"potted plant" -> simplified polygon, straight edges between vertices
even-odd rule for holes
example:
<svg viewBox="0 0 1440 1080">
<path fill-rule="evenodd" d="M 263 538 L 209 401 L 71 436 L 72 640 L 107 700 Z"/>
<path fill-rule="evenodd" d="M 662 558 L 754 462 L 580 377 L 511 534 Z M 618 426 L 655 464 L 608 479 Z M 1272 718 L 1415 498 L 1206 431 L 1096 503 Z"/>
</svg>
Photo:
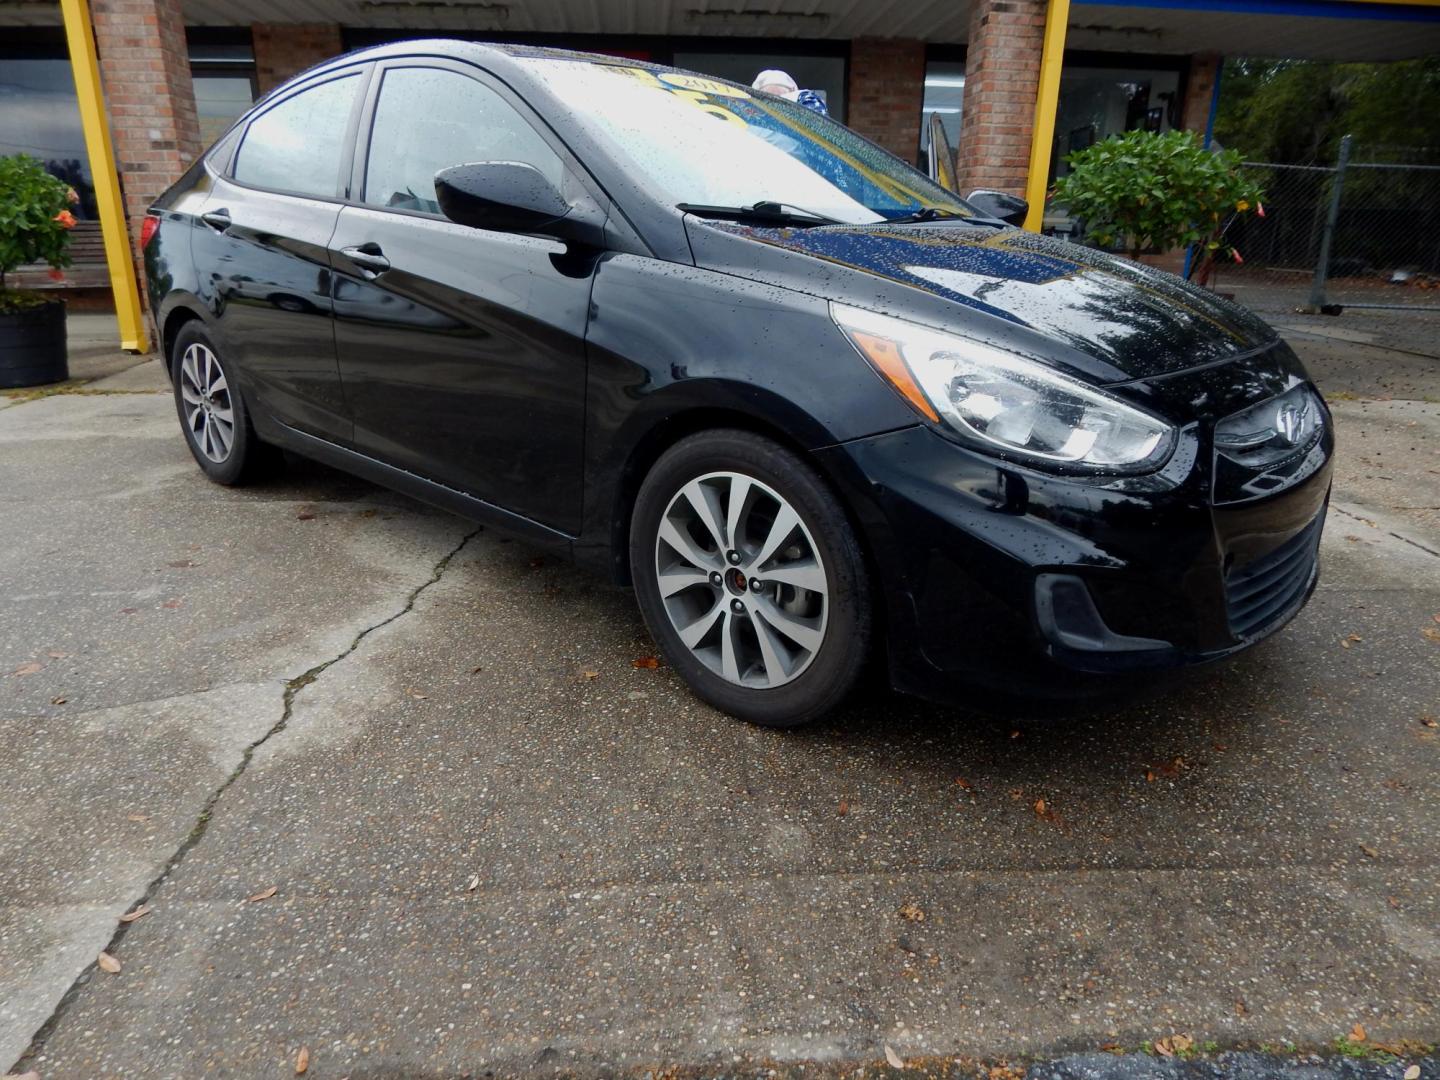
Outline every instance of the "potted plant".
<svg viewBox="0 0 1440 1080">
<path fill-rule="evenodd" d="M 71 263 L 68 251 L 69 231 L 77 222 L 70 208 L 79 201 L 77 193 L 45 170 L 39 161 L 25 155 L 0 157 L 0 389 L 62 381 L 68 377 L 64 302 L 37 292 L 7 287 L 6 275 L 29 263 L 48 263 L 52 279 L 63 280 L 62 269 Z"/>
<path fill-rule="evenodd" d="M 1226 238 L 1227 228 L 1237 215 L 1253 211 L 1263 214 L 1260 186 L 1242 170 L 1240 155 L 1232 150 L 1213 152 L 1204 148 L 1192 132 L 1179 130 L 1162 133 L 1134 130 L 1094 144 L 1065 158 L 1071 172 L 1056 181 L 1051 197 L 1085 223 L 1086 238 L 1103 247 L 1123 246 L 1129 257 L 1138 260 L 1145 249 L 1157 249 L 1162 253 L 1197 244 L 1199 257 L 1191 260 L 1192 270 L 1211 266 L 1218 257 L 1244 261 Z"/>
</svg>

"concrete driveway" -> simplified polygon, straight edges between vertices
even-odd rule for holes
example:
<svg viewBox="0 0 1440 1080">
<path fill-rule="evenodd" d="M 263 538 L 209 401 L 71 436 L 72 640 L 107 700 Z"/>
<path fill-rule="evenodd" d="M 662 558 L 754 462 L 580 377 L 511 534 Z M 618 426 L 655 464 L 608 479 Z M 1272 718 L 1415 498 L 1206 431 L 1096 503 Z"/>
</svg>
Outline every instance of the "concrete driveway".
<svg viewBox="0 0 1440 1080">
<path fill-rule="evenodd" d="M 0 1063 L 52 1077 L 292 1076 L 303 1047 L 310 1077 L 411 1077 L 736 1069 L 805 1061 L 840 1063 L 964 1055 L 999 1057 L 1138 1044 L 1183 1031 L 1201 1044 L 1322 1046 L 1361 1023 L 1372 1042 L 1440 1041 L 1440 404 L 1440 360 L 1320 336 L 1294 334 L 1336 405 L 1342 452 L 1318 595 L 1292 627 L 1236 662 L 1199 672 L 1150 699 L 1058 725 L 948 711 L 876 691 L 825 725 L 785 735 L 740 725 L 693 701 L 671 671 L 632 665 L 653 652 L 628 594 L 496 534 L 312 464 L 241 492 L 209 485 L 190 461 L 154 362 L 62 394 L 0 408 L 0 738 L 7 760 L 0 807 Z M 95 966 L 102 949 L 120 963 L 118 974 Z"/>
</svg>

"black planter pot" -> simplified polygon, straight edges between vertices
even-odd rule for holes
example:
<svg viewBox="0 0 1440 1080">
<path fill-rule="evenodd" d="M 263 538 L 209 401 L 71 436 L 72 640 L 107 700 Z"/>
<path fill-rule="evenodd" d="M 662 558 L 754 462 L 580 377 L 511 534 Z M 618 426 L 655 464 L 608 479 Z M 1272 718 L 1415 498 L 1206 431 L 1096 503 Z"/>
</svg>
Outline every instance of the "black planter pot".
<svg viewBox="0 0 1440 1080">
<path fill-rule="evenodd" d="M 0 389 L 32 386 L 63 381 L 68 378 L 65 304 L 60 301 L 48 301 L 39 305 L 10 313 L 0 313 Z"/>
</svg>

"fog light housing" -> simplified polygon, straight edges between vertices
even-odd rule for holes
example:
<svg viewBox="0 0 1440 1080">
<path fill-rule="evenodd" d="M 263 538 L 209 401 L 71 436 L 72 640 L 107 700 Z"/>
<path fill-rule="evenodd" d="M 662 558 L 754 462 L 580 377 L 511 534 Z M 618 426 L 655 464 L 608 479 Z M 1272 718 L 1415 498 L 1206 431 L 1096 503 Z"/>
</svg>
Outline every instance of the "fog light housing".
<svg viewBox="0 0 1440 1080">
<path fill-rule="evenodd" d="M 1171 648 L 1170 643 L 1163 640 L 1116 634 L 1105 624 L 1084 581 L 1075 575 L 1056 573 L 1043 573 L 1036 576 L 1035 601 L 1037 620 L 1042 635 L 1053 644 L 1072 650 L 1087 652 L 1136 652 Z"/>
</svg>

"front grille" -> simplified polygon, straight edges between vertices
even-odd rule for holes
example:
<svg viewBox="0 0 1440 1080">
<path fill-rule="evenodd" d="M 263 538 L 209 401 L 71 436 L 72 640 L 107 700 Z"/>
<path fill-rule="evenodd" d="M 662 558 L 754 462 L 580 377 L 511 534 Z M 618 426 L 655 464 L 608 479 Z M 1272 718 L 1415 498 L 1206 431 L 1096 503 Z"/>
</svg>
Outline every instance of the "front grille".
<svg viewBox="0 0 1440 1080">
<path fill-rule="evenodd" d="M 1271 552 L 1247 563 L 1230 574 L 1226 581 L 1227 610 L 1232 633 L 1239 638 L 1249 637 L 1292 608 L 1308 588 L 1316 567 L 1323 514 L 1302 531 Z"/>
</svg>

